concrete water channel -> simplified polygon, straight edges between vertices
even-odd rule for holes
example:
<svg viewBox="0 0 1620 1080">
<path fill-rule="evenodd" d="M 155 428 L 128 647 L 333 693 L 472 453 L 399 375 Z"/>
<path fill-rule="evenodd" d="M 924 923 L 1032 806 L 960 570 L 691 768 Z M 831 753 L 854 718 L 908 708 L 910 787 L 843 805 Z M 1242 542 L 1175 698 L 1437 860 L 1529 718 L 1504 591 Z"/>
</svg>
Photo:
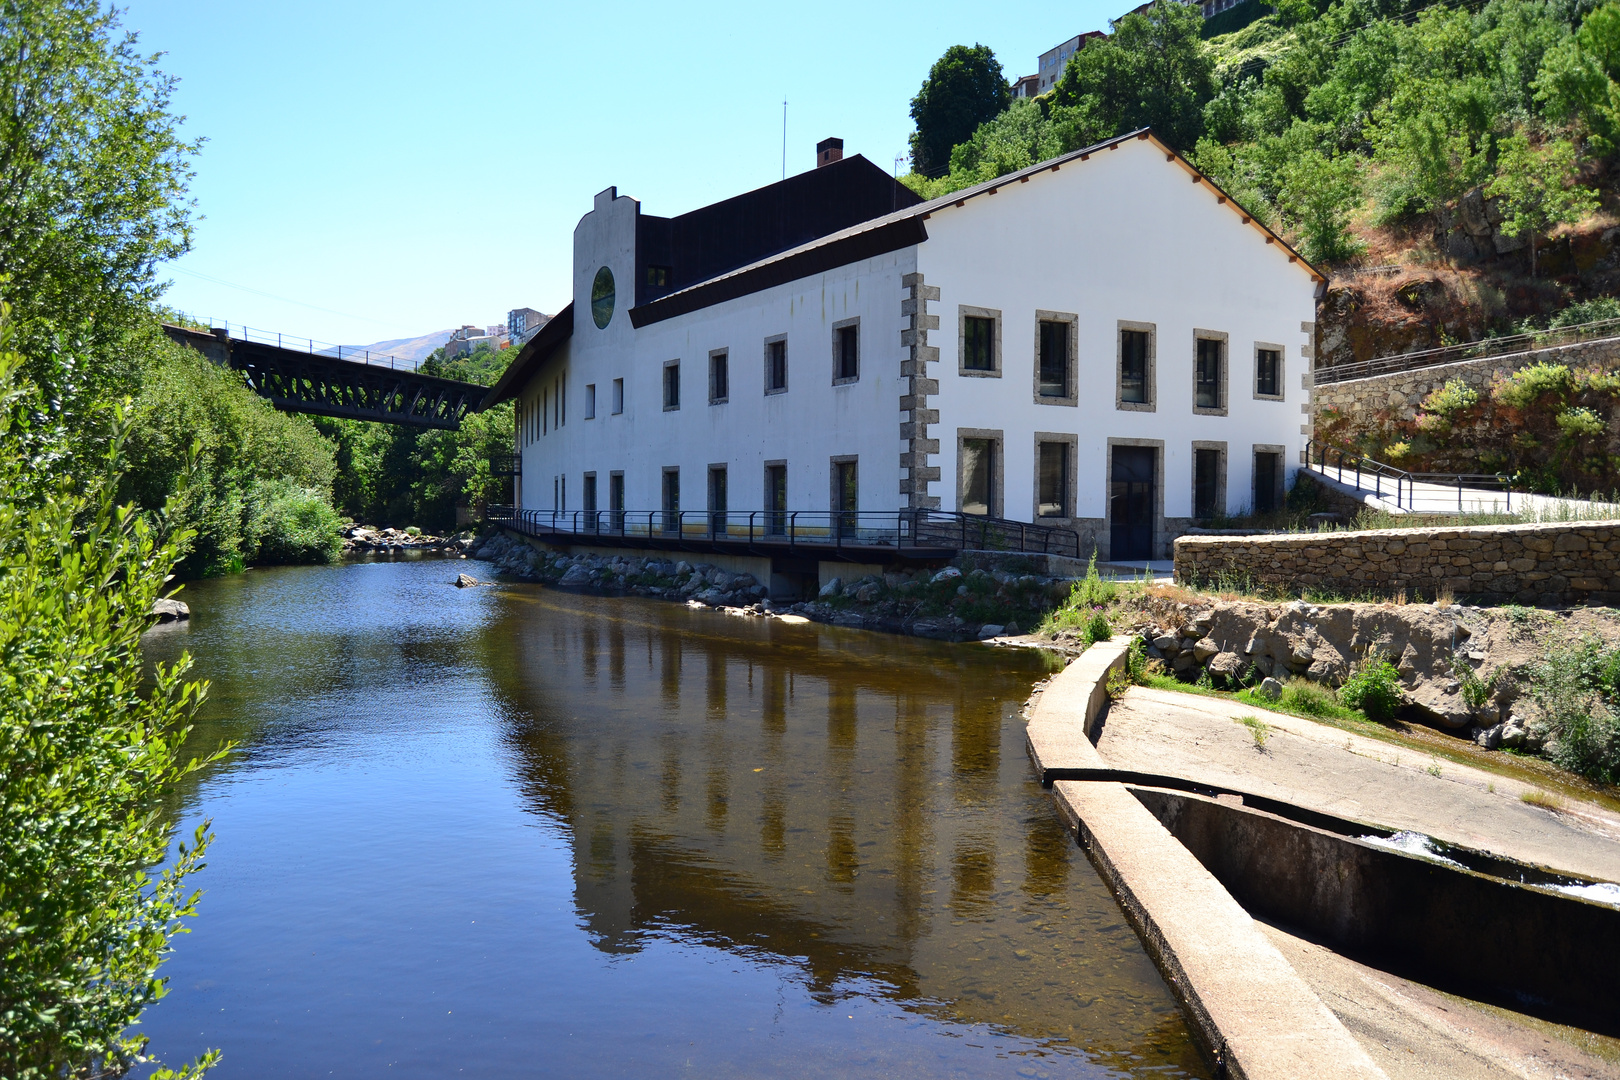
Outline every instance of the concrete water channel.
<svg viewBox="0 0 1620 1080">
<path fill-rule="evenodd" d="M 186 648 L 213 690 L 194 738 L 201 747 L 236 739 L 239 751 L 176 797 L 183 833 L 206 817 L 216 830 L 199 913 L 166 969 L 172 992 L 145 1017 L 153 1052 L 174 1064 L 212 1046 L 226 1053 L 216 1076 L 941 1077 L 1209 1076 L 1175 997 L 1036 779 L 1025 753 L 1022 705 L 1055 662 L 1039 652 L 996 650 L 689 610 L 666 602 L 571 594 L 528 584 L 452 589 L 459 563 L 429 559 L 255 571 L 186 587 L 193 619 L 147 637 L 149 656 L 168 660 Z"/>
</svg>

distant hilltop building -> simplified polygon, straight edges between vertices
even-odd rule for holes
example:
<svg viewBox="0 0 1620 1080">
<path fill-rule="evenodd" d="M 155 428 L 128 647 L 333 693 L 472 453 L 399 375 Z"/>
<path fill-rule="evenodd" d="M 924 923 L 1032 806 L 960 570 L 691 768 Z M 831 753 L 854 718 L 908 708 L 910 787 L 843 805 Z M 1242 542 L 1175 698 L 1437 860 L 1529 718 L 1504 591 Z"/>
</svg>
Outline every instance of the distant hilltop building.
<svg viewBox="0 0 1620 1080">
<path fill-rule="evenodd" d="M 502 336 L 496 335 L 493 331 L 504 328 L 464 325 L 451 332 L 450 338 L 444 346 L 444 356 L 447 360 L 469 355 L 483 344 L 495 351 L 505 347 L 506 343 Z"/>
<path fill-rule="evenodd" d="M 1062 76 L 1070 57 L 1093 41 L 1106 37 L 1103 31 L 1093 31 L 1074 36 L 1040 55 L 1037 73 L 1015 79 L 1011 85 L 1012 98 L 1033 98 L 1051 91 Z M 1247 0 L 1202 0 L 1196 3 L 1206 20 L 1241 4 Z M 1148 0 L 1125 14 L 1143 14 L 1152 7 L 1153 0 Z"/>
<path fill-rule="evenodd" d="M 530 307 L 521 307 L 508 311 L 506 328 L 512 344 L 522 346 L 552 318 Z"/>
<path fill-rule="evenodd" d="M 1040 54 L 1037 73 L 1013 80 L 1011 91 L 1014 98 L 1033 98 L 1051 91 L 1061 78 L 1069 58 L 1092 41 L 1103 38 L 1104 34 L 1098 30 L 1075 36 L 1049 50 Z"/>
</svg>

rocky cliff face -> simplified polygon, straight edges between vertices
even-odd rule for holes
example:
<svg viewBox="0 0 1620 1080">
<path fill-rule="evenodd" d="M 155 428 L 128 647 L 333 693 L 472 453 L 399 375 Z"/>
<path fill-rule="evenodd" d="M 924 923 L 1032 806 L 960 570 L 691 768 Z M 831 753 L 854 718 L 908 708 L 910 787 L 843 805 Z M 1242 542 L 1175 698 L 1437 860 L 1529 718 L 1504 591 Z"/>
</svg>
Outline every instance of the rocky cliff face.
<svg viewBox="0 0 1620 1080">
<path fill-rule="evenodd" d="M 1317 366 L 1324 367 L 1485 338 L 1490 332 L 1509 333 L 1522 319 L 1550 315 L 1578 301 L 1620 293 L 1620 226 L 1600 226 L 1564 231 L 1542 241 L 1538 248 L 1538 277 L 1529 278 L 1525 239 L 1502 236 L 1499 212 L 1475 190 L 1442 218 L 1440 233 L 1429 241 L 1415 239 L 1400 253 L 1403 261 L 1385 266 L 1336 270 L 1318 311 Z"/>
</svg>

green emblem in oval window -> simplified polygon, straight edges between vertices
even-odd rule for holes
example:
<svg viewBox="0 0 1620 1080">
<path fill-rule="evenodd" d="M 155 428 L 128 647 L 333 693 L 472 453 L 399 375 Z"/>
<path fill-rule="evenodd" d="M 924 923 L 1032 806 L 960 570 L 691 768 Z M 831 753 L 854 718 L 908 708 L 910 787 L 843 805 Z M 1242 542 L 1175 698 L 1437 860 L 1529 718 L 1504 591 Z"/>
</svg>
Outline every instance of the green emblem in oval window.
<svg viewBox="0 0 1620 1080">
<path fill-rule="evenodd" d="M 596 272 L 591 291 L 591 310 L 593 319 L 597 328 L 605 328 L 609 323 L 614 313 L 615 297 L 615 281 L 610 269 L 604 266 Z"/>
</svg>

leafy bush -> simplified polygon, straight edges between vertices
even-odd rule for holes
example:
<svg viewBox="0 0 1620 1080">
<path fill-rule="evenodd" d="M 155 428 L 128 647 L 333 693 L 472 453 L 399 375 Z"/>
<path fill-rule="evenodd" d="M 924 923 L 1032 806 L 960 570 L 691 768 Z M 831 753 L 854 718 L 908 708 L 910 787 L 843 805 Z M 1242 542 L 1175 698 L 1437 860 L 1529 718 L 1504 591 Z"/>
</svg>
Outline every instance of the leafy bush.
<svg viewBox="0 0 1620 1080">
<path fill-rule="evenodd" d="M 249 389 L 240 373 L 214 365 L 195 350 L 157 340 L 144 355 L 141 390 L 133 405 L 120 496 L 151 510 L 167 505 L 176 522 L 194 534 L 178 571 L 185 577 L 229 572 L 256 561 L 287 561 L 289 548 L 281 545 L 267 558 L 259 549 L 260 538 L 279 535 L 263 518 L 273 490 L 296 488 L 325 503 L 336 469 L 333 450 L 308 418 L 281 413 Z M 306 546 L 315 561 L 327 561 L 320 545 Z"/>
<path fill-rule="evenodd" d="M 1396 668 L 1386 660 L 1375 655 L 1369 657 L 1355 670 L 1338 691 L 1338 698 L 1344 705 L 1360 711 L 1372 719 L 1383 720 L 1392 718 L 1402 699 L 1399 674 Z"/>
<path fill-rule="evenodd" d="M 1528 366 L 1499 379 L 1492 388 L 1492 397 L 1498 403 L 1522 410 L 1541 404 L 1545 398 L 1552 398 L 1560 402 L 1570 393 L 1574 382 L 1571 370 L 1566 365 L 1543 362 Z"/>
<path fill-rule="evenodd" d="M 1601 297 L 1571 305 L 1554 315 L 1549 322 L 1549 327 L 1553 329 L 1604 320 L 1620 319 L 1620 301 L 1612 297 Z"/>
<path fill-rule="evenodd" d="M 271 564 L 327 563 L 334 561 L 342 552 L 342 521 L 320 493 L 297 485 L 286 479 L 255 482 L 246 500 L 248 509 L 247 533 L 258 563 Z"/>
<path fill-rule="evenodd" d="M 1111 623 L 1104 608 L 1098 607 L 1093 609 L 1089 619 L 1085 624 L 1082 634 L 1083 639 L 1088 647 L 1096 643 L 1109 640 L 1113 632 Z"/>
<path fill-rule="evenodd" d="M 168 851 L 173 828 L 159 803 L 181 778 L 206 763 L 182 757 L 188 725 L 205 687 L 181 682 L 188 660 L 158 670 L 143 684 L 139 638 L 149 623 L 148 613 L 180 551 L 183 533 L 163 539 L 134 509 L 113 504 L 118 479 L 111 454 L 105 475 L 88 485 L 64 479 L 33 499 L 22 497 L 29 482 L 19 452 L 23 398 L 13 381 L 18 358 L 0 351 L 0 767 L 0 1074 L 13 1080 L 119 1075 L 135 1063 L 147 1040 L 129 1029 L 144 1009 L 166 991 L 157 971 L 180 920 L 193 915 L 198 894 L 184 891 L 210 840 L 205 822 L 166 872 L 150 873 Z M 181 1074 L 194 1076 L 218 1057 L 210 1053 Z"/>
<path fill-rule="evenodd" d="M 1572 438 L 1588 437 L 1602 434 L 1607 429 L 1606 421 L 1594 410 L 1588 407 L 1575 406 L 1564 410 L 1557 415 L 1556 422 L 1559 429 Z"/>
<path fill-rule="evenodd" d="M 1563 643 L 1549 646 L 1542 659 L 1532 666 L 1529 673 L 1530 694 L 1541 712 L 1536 722 L 1547 739 L 1546 756 L 1561 767 L 1607 783 L 1620 782 L 1620 665 L 1620 648 L 1608 649 L 1595 637 L 1573 644 Z"/>
</svg>

